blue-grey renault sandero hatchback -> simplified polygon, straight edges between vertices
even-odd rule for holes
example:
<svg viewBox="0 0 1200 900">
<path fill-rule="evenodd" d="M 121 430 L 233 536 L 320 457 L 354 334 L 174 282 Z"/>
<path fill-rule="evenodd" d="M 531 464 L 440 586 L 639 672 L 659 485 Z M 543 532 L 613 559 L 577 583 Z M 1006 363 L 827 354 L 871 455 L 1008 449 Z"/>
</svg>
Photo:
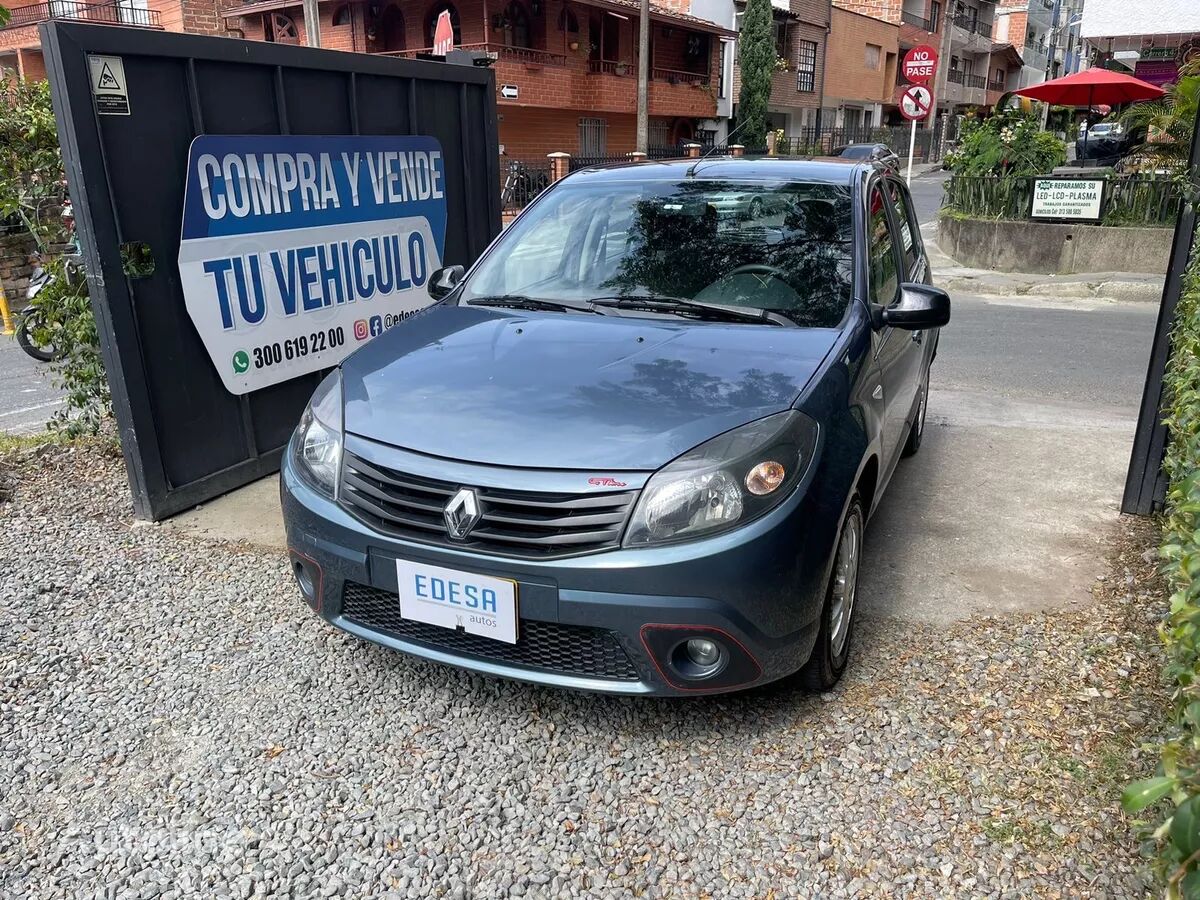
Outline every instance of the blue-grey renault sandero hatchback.
<svg viewBox="0 0 1200 900">
<path fill-rule="evenodd" d="M 823 690 L 840 678 L 849 654 L 865 525 L 902 457 L 921 445 L 929 377 L 950 298 L 930 285 L 927 262 L 906 186 L 880 166 L 851 162 L 712 158 L 589 169 L 572 174 L 541 194 L 470 269 L 449 266 L 430 277 L 437 303 L 366 344 L 320 384 L 285 454 L 281 486 L 291 559 L 301 592 L 320 617 L 353 634 L 426 659 L 544 684 L 617 693 L 675 695 L 732 691 L 800 672 L 806 685 Z"/>
</svg>

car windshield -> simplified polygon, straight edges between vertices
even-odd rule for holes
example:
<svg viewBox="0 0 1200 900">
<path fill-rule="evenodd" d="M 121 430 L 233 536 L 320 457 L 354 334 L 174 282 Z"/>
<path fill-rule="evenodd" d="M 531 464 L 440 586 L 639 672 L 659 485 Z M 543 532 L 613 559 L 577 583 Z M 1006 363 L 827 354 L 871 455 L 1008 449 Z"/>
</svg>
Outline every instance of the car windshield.
<svg viewBox="0 0 1200 900">
<path fill-rule="evenodd" d="M 1108 124 L 1099 124 L 1092 126 L 1091 131 L 1095 134 L 1106 134 L 1112 130 L 1112 125 Z"/>
<path fill-rule="evenodd" d="M 613 297 L 666 297 L 776 312 L 803 327 L 837 327 L 852 296 L 852 217 L 849 187 L 814 183 L 744 183 L 697 179 L 678 182 L 568 181 L 550 192 L 508 229 L 464 285 L 461 301 L 511 295 L 580 304 Z M 631 310 L 623 315 L 665 314 Z"/>
<path fill-rule="evenodd" d="M 840 156 L 847 158 L 865 159 L 870 157 L 875 149 L 875 145 L 850 145 L 841 150 Z"/>
</svg>

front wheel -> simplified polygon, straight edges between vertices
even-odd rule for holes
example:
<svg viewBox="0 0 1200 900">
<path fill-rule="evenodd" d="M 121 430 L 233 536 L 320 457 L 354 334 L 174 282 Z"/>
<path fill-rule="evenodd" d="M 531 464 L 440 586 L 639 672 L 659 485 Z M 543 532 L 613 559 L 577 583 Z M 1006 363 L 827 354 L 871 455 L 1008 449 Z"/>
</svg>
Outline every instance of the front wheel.
<svg viewBox="0 0 1200 900">
<path fill-rule="evenodd" d="M 826 691 L 833 687 L 844 673 L 848 659 L 857 595 L 857 581 L 861 558 L 866 518 L 857 492 L 851 500 L 843 521 L 821 616 L 820 629 L 811 657 L 801 672 L 801 680 L 806 688 L 816 691 Z"/>
<path fill-rule="evenodd" d="M 51 344 L 39 344 L 35 341 L 32 332 L 36 327 L 36 320 L 30 313 L 26 313 L 19 323 L 16 336 L 19 344 L 27 354 L 37 360 L 44 362 L 52 361 L 57 355 L 56 348 Z"/>
<path fill-rule="evenodd" d="M 902 452 L 903 457 L 909 457 L 915 455 L 921 447 L 925 423 L 927 405 L 928 385 L 928 375 L 920 391 L 918 409 Z"/>
</svg>

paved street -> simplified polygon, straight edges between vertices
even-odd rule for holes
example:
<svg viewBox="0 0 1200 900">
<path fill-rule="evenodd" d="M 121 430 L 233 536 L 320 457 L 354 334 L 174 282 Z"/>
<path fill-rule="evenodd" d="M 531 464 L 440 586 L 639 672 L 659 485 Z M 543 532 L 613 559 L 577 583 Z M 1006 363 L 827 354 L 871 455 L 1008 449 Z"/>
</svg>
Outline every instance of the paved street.
<svg viewBox="0 0 1200 900">
<path fill-rule="evenodd" d="M 39 362 L 28 356 L 21 348 L 14 337 L 0 336 L 0 432 L 21 434 L 39 431 L 62 402 L 61 393 L 52 383 L 49 364 Z"/>
<path fill-rule="evenodd" d="M 943 198 L 943 185 L 949 176 L 949 172 L 939 169 L 923 175 L 915 175 L 909 186 L 913 199 L 914 207 L 919 223 L 924 225 L 935 221 Z"/>
</svg>

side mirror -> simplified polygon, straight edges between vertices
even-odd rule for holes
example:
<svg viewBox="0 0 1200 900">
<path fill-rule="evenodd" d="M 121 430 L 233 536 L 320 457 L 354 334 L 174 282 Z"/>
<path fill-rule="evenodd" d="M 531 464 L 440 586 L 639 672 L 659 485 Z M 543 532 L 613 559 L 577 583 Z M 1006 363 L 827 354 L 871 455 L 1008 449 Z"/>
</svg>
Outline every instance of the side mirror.
<svg viewBox="0 0 1200 900">
<path fill-rule="evenodd" d="M 950 296 L 944 290 L 925 284 L 907 283 L 901 285 L 899 301 L 888 307 L 872 306 L 872 321 L 877 329 L 886 326 L 908 330 L 920 330 L 942 327 L 950 321 Z"/>
<path fill-rule="evenodd" d="M 428 293 L 435 300 L 441 300 L 450 294 L 462 280 L 466 269 L 461 265 L 453 265 L 440 268 L 431 275 L 428 282 Z"/>
</svg>

